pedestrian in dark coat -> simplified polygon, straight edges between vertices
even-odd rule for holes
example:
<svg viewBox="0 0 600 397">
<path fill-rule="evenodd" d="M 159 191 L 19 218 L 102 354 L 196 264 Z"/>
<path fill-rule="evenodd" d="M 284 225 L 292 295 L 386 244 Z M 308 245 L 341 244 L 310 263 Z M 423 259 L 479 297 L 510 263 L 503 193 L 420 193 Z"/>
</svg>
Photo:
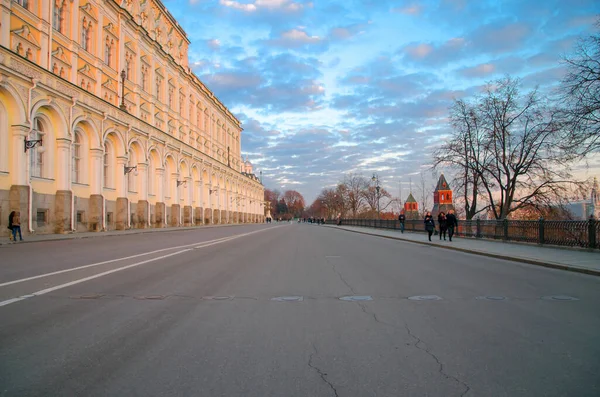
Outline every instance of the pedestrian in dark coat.
<svg viewBox="0 0 600 397">
<path fill-rule="evenodd" d="M 456 217 L 453 210 L 449 210 L 449 212 L 446 217 L 448 230 L 449 241 L 452 241 L 452 238 L 454 234 L 455 226 L 457 229 L 458 225 L 457 219 Z"/>
<path fill-rule="evenodd" d="M 400 213 L 398 218 L 400 226 L 401 233 L 404 233 L 406 216 L 405 217 L 404 211 L 403 209 Z"/>
<path fill-rule="evenodd" d="M 442 211 L 443 212 L 440 212 L 438 216 L 438 220 L 440 235 L 440 241 L 442 238 L 442 236 L 445 241 L 446 240 L 447 220 L 446 214 Z"/>
<path fill-rule="evenodd" d="M 435 227 L 435 223 L 430 211 L 427 211 L 424 220 L 425 228 L 428 234 L 429 241 L 431 241 L 431 237 L 434 231 Z"/>
</svg>

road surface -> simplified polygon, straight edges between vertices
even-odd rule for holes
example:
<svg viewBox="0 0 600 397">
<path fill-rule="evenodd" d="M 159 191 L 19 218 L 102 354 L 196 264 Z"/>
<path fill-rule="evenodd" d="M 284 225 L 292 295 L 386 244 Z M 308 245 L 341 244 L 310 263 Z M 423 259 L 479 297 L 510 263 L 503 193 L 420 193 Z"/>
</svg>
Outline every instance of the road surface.
<svg viewBox="0 0 600 397">
<path fill-rule="evenodd" d="M 0 253 L 0 396 L 322 396 L 599 396 L 600 388 L 600 278 L 353 233 L 326 226 L 276 223 L 268 225 L 248 225 L 2 246 Z"/>
</svg>

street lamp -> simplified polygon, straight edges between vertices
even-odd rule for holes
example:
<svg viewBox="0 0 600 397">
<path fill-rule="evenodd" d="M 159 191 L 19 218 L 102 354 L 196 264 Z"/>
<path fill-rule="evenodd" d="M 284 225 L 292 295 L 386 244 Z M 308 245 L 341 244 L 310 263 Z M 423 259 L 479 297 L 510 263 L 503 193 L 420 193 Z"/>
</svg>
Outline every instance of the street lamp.
<svg viewBox="0 0 600 397">
<path fill-rule="evenodd" d="M 124 166 L 124 174 L 126 175 L 133 171 L 134 171 L 134 175 L 138 176 L 137 166 L 136 164 L 136 166 L 128 167 L 129 166 Z"/>
<path fill-rule="evenodd" d="M 372 181 L 375 182 L 376 186 L 375 187 L 377 195 L 377 207 L 378 219 L 380 219 L 380 188 L 378 176 L 374 173 L 372 177 Z"/>
<path fill-rule="evenodd" d="M 127 76 L 127 74 L 125 70 L 123 69 L 120 75 L 122 81 L 121 92 L 121 100 L 120 109 L 124 111 L 127 111 L 127 108 L 124 101 L 124 96 L 125 80 Z"/>
<path fill-rule="evenodd" d="M 40 149 L 38 149 L 38 152 L 41 153 L 43 152 L 43 148 L 42 143 L 43 145 L 42 138 L 35 140 L 27 140 L 27 138 L 25 138 L 24 143 L 24 148 L 25 154 L 29 148 L 30 149 L 31 149 L 35 147 L 39 144 L 40 145 Z"/>
</svg>

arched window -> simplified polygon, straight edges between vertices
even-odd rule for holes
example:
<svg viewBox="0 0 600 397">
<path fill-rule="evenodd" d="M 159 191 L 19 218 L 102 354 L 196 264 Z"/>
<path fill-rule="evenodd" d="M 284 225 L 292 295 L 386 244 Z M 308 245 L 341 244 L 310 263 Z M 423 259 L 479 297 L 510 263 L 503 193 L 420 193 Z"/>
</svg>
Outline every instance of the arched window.
<svg viewBox="0 0 600 397">
<path fill-rule="evenodd" d="M 30 170 L 31 176 L 36 177 L 45 177 L 44 172 L 44 154 L 40 152 L 38 144 L 37 146 L 28 150 L 30 158 Z M 42 139 L 45 134 L 43 125 L 41 121 L 37 118 L 35 118 L 33 124 L 34 128 L 31 132 L 29 139 L 32 140 L 37 140 Z"/>
<path fill-rule="evenodd" d="M 154 180 L 156 175 L 156 168 L 155 163 L 152 156 L 150 156 L 149 159 L 149 163 L 147 177 L 148 178 L 147 183 L 148 194 L 150 195 L 154 195 L 155 193 L 155 184 Z"/>
<path fill-rule="evenodd" d="M 104 188 L 112 188 L 112 158 L 113 154 L 112 152 L 112 148 L 109 142 L 106 142 L 104 146 L 104 161 L 103 165 L 104 177 Z"/>
<path fill-rule="evenodd" d="M 128 191 L 131 192 L 136 192 L 136 179 L 137 181 L 136 174 L 136 170 L 133 170 L 127 174 L 128 178 Z M 129 157 L 128 166 L 131 167 L 137 164 L 137 163 L 134 152 L 130 149 L 128 159 Z"/>
<path fill-rule="evenodd" d="M 75 135 L 75 139 L 73 144 L 73 148 L 72 155 L 73 153 L 72 168 L 73 166 L 72 173 L 72 183 L 82 183 L 81 176 L 81 138 L 80 133 L 76 132 Z"/>
</svg>

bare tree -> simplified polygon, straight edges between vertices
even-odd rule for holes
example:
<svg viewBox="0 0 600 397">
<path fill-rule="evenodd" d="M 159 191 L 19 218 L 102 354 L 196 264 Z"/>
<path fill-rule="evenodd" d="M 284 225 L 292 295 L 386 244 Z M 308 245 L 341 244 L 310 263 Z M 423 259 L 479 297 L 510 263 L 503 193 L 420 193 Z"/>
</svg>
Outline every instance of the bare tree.
<svg viewBox="0 0 600 397">
<path fill-rule="evenodd" d="M 600 34 L 596 33 L 580 40 L 577 44 L 573 53 L 564 59 L 568 68 L 568 72 L 562 82 L 561 88 L 566 136 L 561 142 L 564 149 L 570 150 L 580 156 L 584 156 L 600 148 Z M 596 27 L 600 30 L 600 19 L 596 22 Z"/>
<path fill-rule="evenodd" d="M 548 205 L 567 192 L 566 185 L 572 181 L 569 166 L 572 159 L 568 152 L 560 149 L 561 132 L 560 125 L 556 119 L 556 112 L 548 107 L 535 89 L 522 96 L 519 92 L 520 80 L 506 77 L 488 85 L 484 96 L 480 99 L 478 108 L 486 145 L 484 157 L 472 159 L 472 167 L 478 173 L 487 196 L 491 210 L 496 219 L 504 219 L 512 212 L 529 205 Z"/>
<path fill-rule="evenodd" d="M 347 204 L 347 209 L 352 213 L 352 217 L 355 219 L 365 203 L 365 198 L 363 193 L 369 186 L 369 180 L 363 176 L 354 174 L 349 174 L 344 177 L 342 184 L 346 186 L 346 193 L 345 201 Z"/>
<path fill-rule="evenodd" d="M 478 207 L 481 190 L 481 178 L 474 165 L 486 157 L 486 148 L 480 115 L 475 105 L 459 99 L 455 101 L 450 110 L 450 120 L 453 130 L 451 137 L 440 147 L 434 153 L 434 168 L 447 167 L 456 170 L 456 176 L 453 180 L 455 195 L 464 207 L 464 215 L 467 220 L 472 219 L 478 213 L 486 210 L 486 206 Z"/>
</svg>

